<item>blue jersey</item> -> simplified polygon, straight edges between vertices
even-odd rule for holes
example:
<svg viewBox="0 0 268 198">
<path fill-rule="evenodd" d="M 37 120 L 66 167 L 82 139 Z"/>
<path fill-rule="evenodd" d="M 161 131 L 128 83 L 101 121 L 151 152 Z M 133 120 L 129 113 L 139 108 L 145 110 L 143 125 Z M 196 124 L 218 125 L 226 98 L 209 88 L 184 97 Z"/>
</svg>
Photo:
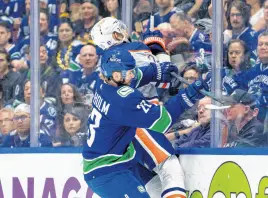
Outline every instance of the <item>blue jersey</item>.
<svg viewBox="0 0 268 198">
<path fill-rule="evenodd" d="M 162 23 L 169 23 L 170 19 L 173 14 L 177 12 L 181 12 L 181 10 L 176 8 L 174 8 L 171 10 L 165 15 L 164 16 L 160 16 L 159 12 L 155 13 L 154 16 L 154 27 L 156 27 Z M 150 27 L 150 19 L 147 25 L 147 29 L 151 28 Z"/>
<path fill-rule="evenodd" d="M 265 65 L 261 63 L 257 63 L 256 65 L 248 70 L 241 73 L 236 74 L 232 76 L 232 78 L 235 82 L 237 84 L 237 88 L 248 90 L 248 92 L 252 94 L 257 98 L 261 95 L 267 95 L 268 91 L 268 65 Z"/>
<path fill-rule="evenodd" d="M 48 56 L 50 57 L 55 56 L 57 47 L 57 43 L 58 39 L 56 35 L 49 33 L 45 35 L 40 37 L 41 43 L 45 45 L 48 52 Z M 30 46 L 30 36 L 26 36 L 23 40 L 18 43 L 18 49 L 21 55 L 24 56 L 25 54 L 25 49 L 29 48 Z"/>
<path fill-rule="evenodd" d="M 7 2 L 4 0 L 0 0 L 0 15 L 5 15 L 14 19 L 14 18 L 18 18 L 22 17 L 23 11 L 23 9 L 19 9 L 22 7 L 18 7 L 22 5 L 23 5 L 21 0 L 10 0 Z"/>
<path fill-rule="evenodd" d="M 58 32 L 59 16 L 59 9 L 58 7 L 59 3 L 57 3 L 57 0 L 48 0 L 48 6 L 47 4 L 49 16 L 49 32 L 54 33 L 52 34 L 57 34 Z"/>
<path fill-rule="evenodd" d="M 14 131 L 8 134 L 8 135 L 4 137 L 2 146 L 5 147 L 30 147 L 30 133 L 24 140 L 24 138 L 22 139 L 19 137 L 18 132 Z M 39 146 L 42 147 L 51 147 L 52 145 L 52 141 L 50 137 L 46 134 L 42 132 L 42 129 L 39 134 Z"/>
<path fill-rule="evenodd" d="M 240 81 L 239 76 L 245 75 L 243 74 L 247 71 L 243 71 L 235 72 L 234 70 L 227 68 L 223 68 L 222 70 L 221 68 L 222 86 L 223 95 L 231 95 L 234 91 L 236 89 L 242 89 L 247 90 L 247 86 L 245 87 L 246 86 L 242 83 L 241 82 L 242 78 Z"/>
<path fill-rule="evenodd" d="M 204 34 L 204 33 L 197 29 L 195 29 L 189 40 L 190 45 L 192 50 L 199 53 L 202 51 L 207 52 L 212 52 L 212 45 L 210 40 L 209 39 L 208 35 Z"/>
<path fill-rule="evenodd" d="M 251 27 L 246 27 L 239 35 L 234 35 L 233 34 L 232 39 L 239 39 L 244 41 L 246 45 L 248 50 L 251 52 L 250 56 L 252 60 L 256 61 L 257 57 L 257 50 L 258 36 L 259 34 L 255 31 L 250 28 Z"/>
<path fill-rule="evenodd" d="M 77 61 L 77 56 L 79 55 L 80 51 L 84 44 L 80 41 L 79 40 L 75 40 L 67 47 L 69 48 L 65 48 L 59 49 L 59 50 L 56 55 L 56 60 L 59 67 L 58 69 L 61 70 L 73 69 L 71 68 L 71 64 L 74 64 L 79 61 Z"/>
<path fill-rule="evenodd" d="M 92 104 L 92 99 L 94 95 L 93 92 L 93 90 L 95 86 L 96 80 L 98 77 L 99 73 L 95 71 L 88 75 L 85 75 L 83 72 L 84 69 L 82 67 L 82 69 L 77 71 L 73 71 L 68 69 L 61 73 L 65 73 L 61 76 L 62 78 L 62 82 L 65 83 L 70 83 L 76 86 L 81 94 L 85 97 L 86 101 L 87 104 L 90 105 Z"/>
<path fill-rule="evenodd" d="M 259 63 L 254 66 L 254 67 L 250 69 L 242 76 L 240 78 L 242 82 L 246 82 L 244 81 L 246 80 L 248 88 L 248 92 L 251 93 L 257 97 L 263 94 L 266 95 L 268 94 L 268 65 L 265 65 L 261 63 Z"/>
<path fill-rule="evenodd" d="M 17 60 L 21 59 L 21 55 L 18 49 L 18 46 L 17 46 L 13 44 L 7 49 L 7 51 L 10 56 L 10 60 Z"/>
<path fill-rule="evenodd" d="M 27 15 L 26 15 L 22 18 L 18 34 L 17 42 L 19 42 L 24 39 L 24 37 L 28 36 L 29 34 L 30 36 L 30 28 L 28 24 L 28 20 L 29 16 Z"/>
<path fill-rule="evenodd" d="M 56 132 L 56 119 L 57 113 L 55 107 L 46 102 L 44 102 L 40 108 L 40 129 L 41 129 L 43 133 L 47 134 L 49 136 L 54 137 Z"/>
<path fill-rule="evenodd" d="M 161 133 L 166 132 L 172 124 L 180 115 L 183 111 L 193 105 L 193 104 L 187 97 L 183 89 L 179 93 L 179 94 L 170 99 L 164 106 L 161 106 L 149 103 L 143 95 L 136 89 L 132 87 L 137 87 L 147 83 L 155 78 L 150 67 L 144 67 L 147 69 L 138 68 L 142 73 L 141 77 L 137 77 L 132 83 L 130 88 L 129 86 L 114 87 L 103 82 L 101 79 L 97 78 L 94 90 L 94 95 L 92 104 L 93 108 L 92 112 L 89 118 L 89 128 L 90 134 L 89 138 L 84 146 L 83 152 L 84 162 L 84 175 L 86 181 L 93 179 L 93 178 L 110 172 L 128 168 L 131 167 L 136 153 L 131 142 L 135 136 L 137 127 L 144 128 Z"/>
</svg>

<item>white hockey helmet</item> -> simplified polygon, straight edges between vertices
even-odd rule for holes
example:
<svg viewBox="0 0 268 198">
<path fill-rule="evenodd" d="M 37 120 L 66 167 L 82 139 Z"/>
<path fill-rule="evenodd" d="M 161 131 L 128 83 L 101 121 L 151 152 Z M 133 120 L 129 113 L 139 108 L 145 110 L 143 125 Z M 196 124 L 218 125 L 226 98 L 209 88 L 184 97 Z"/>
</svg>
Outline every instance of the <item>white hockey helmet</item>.
<svg viewBox="0 0 268 198">
<path fill-rule="evenodd" d="M 112 46 L 115 45 L 122 43 L 122 42 L 127 40 L 128 35 L 127 32 L 128 32 L 127 29 L 126 25 L 121 21 L 115 18 L 111 17 L 108 17 L 101 19 L 99 22 L 94 25 L 91 31 L 91 36 L 94 43 L 96 45 L 103 49 L 107 49 Z M 113 33 L 115 32 L 119 33 L 123 35 L 123 38 L 119 40 L 118 40 L 113 37 Z"/>
</svg>

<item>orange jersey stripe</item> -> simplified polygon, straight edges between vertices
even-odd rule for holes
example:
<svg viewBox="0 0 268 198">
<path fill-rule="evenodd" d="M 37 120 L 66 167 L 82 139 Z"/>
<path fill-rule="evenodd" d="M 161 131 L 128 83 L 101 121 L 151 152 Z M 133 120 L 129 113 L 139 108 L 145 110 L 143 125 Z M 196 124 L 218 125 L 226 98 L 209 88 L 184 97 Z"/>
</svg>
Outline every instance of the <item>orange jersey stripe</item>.
<svg viewBox="0 0 268 198">
<path fill-rule="evenodd" d="M 150 103 L 154 104 L 159 105 L 159 101 L 150 101 Z"/>
<path fill-rule="evenodd" d="M 158 165 L 159 164 L 166 160 L 169 156 L 160 149 L 154 143 L 141 128 L 137 128 L 136 130 L 136 134 L 138 137 L 150 151 L 153 155 L 157 161 Z"/>
<path fill-rule="evenodd" d="M 167 87 L 167 83 L 164 83 L 162 87 L 162 88 L 166 88 Z"/>
</svg>

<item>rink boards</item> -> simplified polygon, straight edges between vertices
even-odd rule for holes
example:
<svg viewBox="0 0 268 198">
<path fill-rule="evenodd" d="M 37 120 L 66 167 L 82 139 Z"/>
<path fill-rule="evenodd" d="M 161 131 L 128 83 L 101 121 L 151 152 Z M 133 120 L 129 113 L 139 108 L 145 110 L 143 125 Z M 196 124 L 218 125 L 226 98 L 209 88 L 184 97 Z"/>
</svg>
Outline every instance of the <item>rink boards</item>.
<svg viewBox="0 0 268 198">
<path fill-rule="evenodd" d="M 0 172 L 1 181 L 0 186 L 0 197 L 11 198 L 33 198 L 40 197 L 75 198 L 92 198 L 92 192 L 87 187 L 83 179 L 81 149 L 48 149 L 39 148 L 35 149 L 1 149 L 0 158 L 1 165 Z M 233 149 L 185 149 L 180 151 L 180 160 L 185 172 L 186 180 L 186 186 L 189 191 L 188 197 L 195 198 L 268 198 L 268 149 L 245 149 L 241 150 Z"/>
</svg>

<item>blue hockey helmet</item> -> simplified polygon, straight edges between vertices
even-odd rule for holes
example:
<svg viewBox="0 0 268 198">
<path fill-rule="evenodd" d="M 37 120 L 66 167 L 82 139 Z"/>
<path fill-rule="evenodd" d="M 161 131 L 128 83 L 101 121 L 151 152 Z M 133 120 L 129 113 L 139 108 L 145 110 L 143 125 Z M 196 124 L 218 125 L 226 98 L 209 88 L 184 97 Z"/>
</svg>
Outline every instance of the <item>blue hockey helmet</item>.
<svg viewBox="0 0 268 198">
<path fill-rule="evenodd" d="M 122 77 L 125 78 L 126 74 L 127 71 L 132 70 L 135 68 L 136 62 L 132 55 L 127 50 L 119 49 L 116 49 L 112 50 L 105 51 L 101 59 L 101 71 L 103 75 L 107 78 L 111 78 L 113 72 L 120 72 L 122 73 Z"/>
</svg>

